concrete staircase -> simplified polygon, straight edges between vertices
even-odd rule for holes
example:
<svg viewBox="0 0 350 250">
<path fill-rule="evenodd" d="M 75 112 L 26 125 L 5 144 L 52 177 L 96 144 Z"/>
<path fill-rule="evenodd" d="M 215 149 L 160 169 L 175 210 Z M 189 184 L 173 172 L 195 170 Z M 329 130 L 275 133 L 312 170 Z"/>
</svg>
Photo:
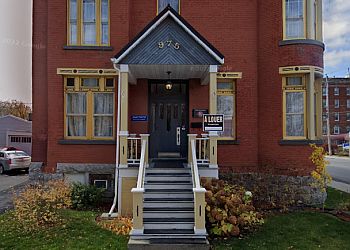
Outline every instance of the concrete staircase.
<svg viewBox="0 0 350 250">
<path fill-rule="evenodd" d="M 165 249 L 169 250 L 174 249 L 209 249 L 209 245 L 205 234 L 199 235 L 194 233 L 194 205 L 193 188 L 191 172 L 189 168 L 146 168 L 145 181 L 144 206 L 143 212 L 144 220 L 144 235 L 131 235 L 128 247 L 131 249 Z"/>
</svg>

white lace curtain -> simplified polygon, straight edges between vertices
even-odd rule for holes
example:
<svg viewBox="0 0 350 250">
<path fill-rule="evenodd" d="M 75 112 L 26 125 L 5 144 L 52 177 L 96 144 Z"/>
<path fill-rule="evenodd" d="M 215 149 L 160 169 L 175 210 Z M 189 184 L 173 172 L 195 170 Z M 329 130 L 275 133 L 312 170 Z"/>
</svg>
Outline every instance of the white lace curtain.
<svg viewBox="0 0 350 250">
<path fill-rule="evenodd" d="M 113 93 L 95 93 L 94 96 L 94 136 L 97 137 L 112 137 L 113 135 L 113 121 L 114 107 L 114 103 L 113 101 L 114 97 Z"/>
<path fill-rule="evenodd" d="M 234 96 L 232 95 L 224 96 L 218 95 L 217 100 L 217 113 L 220 114 L 224 114 L 224 131 L 219 133 L 219 136 L 226 137 L 232 137 L 233 135 L 233 127 L 234 107 Z"/>
<path fill-rule="evenodd" d="M 84 33 L 83 40 L 84 44 L 96 44 L 96 4 L 95 0 L 83 0 L 83 31 L 84 29 L 83 35 Z"/>
<path fill-rule="evenodd" d="M 87 108 L 86 107 L 87 103 L 86 98 L 86 93 L 68 93 L 67 96 L 66 100 L 67 110 L 66 109 L 67 117 L 67 131 L 68 136 L 77 137 L 81 137 L 86 136 L 86 112 Z"/>
<path fill-rule="evenodd" d="M 305 93 L 303 92 L 287 92 L 286 95 L 286 135 L 289 136 L 305 136 L 304 125 L 304 114 L 305 110 L 304 103 L 304 97 Z"/>
<path fill-rule="evenodd" d="M 287 38 L 299 38 L 304 36 L 304 0 L 286 0 L 286 34 Z"/>
</svg>

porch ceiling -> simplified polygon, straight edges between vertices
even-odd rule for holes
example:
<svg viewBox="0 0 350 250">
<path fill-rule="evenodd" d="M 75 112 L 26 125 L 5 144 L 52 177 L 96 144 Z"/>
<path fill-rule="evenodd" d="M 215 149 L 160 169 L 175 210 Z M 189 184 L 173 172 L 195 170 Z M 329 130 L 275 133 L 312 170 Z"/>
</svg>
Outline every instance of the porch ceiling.
<svg viewBox="0 0 350 250">
<path fill-rule="evenodd" d="M 203 80 L 207 77 L 209 70 L 209 65 L 129 65 L 130 73 L 133 79 L 167 79 L 168 77 L 167 71 L 171 71 L 171 79 L 182 79 L 180 80 L 198 78 Z"/>
</svg>

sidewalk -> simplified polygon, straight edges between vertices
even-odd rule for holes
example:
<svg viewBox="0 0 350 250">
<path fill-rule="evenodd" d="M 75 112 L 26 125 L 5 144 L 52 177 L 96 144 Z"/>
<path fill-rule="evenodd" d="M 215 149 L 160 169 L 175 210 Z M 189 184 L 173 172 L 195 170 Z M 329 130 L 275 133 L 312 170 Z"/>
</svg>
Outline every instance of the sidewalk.
<svg viewBox="0 0 350 250">
<path fill-rule="evenodd" d="M 4 213 L 9 210 L 13 208 L 13 197 L 14 193 L 17 193 L 25 187 L 30 183 L 29 179 L 28 181 L 24 182 L 21 183 L 8 189 L 0 191 L 0 214 Z"/>
<path fill-rule="evenodd" d="M 349 160 L 350 162 L 350 157 L 348 156 L 341 156 L 333 155 L 331 156 L 325 156 L 326 159 L 336 159 Z"/>
<path fill-rule="evenodd" d="M 334 181 L 333 180 L 329 186 L 338 190 L 345 192 L 350 193 L 350 185 L 345 183 Z"/>
</svg>

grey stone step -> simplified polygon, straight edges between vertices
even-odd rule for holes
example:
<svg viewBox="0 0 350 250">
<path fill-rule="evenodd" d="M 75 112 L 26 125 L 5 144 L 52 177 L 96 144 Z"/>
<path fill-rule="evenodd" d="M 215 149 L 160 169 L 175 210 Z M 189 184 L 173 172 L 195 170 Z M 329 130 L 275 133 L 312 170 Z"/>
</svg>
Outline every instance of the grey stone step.
<svg viewBox="0 0 350 250">
<path fill-rule="evenodd" d="M 181 201 L 144 201 L 144 208 L 159 207 L 168 207 L 185 208 L 194 208 L 194 202 L 192 201 L 183 201 L 179 200 Z"/>
<path fill-rule="evenodd" d="M 191 172 L 191 170 L 187 168 L 149 168 L 147 169 L 146 170 L 146 174 L 149 173 L 163 173 L 170 174 L 185 173 L 190 174 Z"/>
<path fill-rule="evenodd" d="M 194 226 L 194 222 L 144 222 L 144 230 L 193 230 Z"/>
<path fill-rule="evenodd" d="M 189 176 L 178 176 L 170 175 L 166 176 L 160 175 L 153 175 L 147 176 L 146 174 L 145 179 L 145 181 L 146 183 L 150 181 L 160 181 L 164 182 L 179 181 L 185 181 L 193 183 L 192 182 L 192 178 L 189 174 Z"/>
<path fill-rule="evenodd" d="M 158 202 L 156 201 L 161 202 L 168 202 L 175 201 L 173 202 L 182 201 L 192 201 L 193 203 L 194 199 L 192 198 L 181 198 L 183 199 L 179 198 L 145 198 L 144 201 L 146 202 L 151 201 Z"/>
<path fill-rule="evenodd" d="M 144 219 L 144 223 L 162 223 L 175 222 L 179 223 L 184 222 L 190 222 L 194 223 L 194 218 L 146 218 L 148 219 Z"/>
<path fill-rule="evenodd" d="M 174 212 L 181 211 L 193 211 L 193 209 L 191 208 L 185 208 L 179 207 L 181 208 L 169 207 L 154 207 L 150 208 L 144 208 L 143 211 L 145 211 L 150 212 L 148 211 L 157 212 L 164 212 L 169 211 L 167 212 L 176 211 Z"/>
<path fill-rule="evenodd" d="M 166 219 L 183 218 L 189 218 L 193 219 L 194 217 L 194 212 L 193 210 L 189 211 L 153 211 L 147 210 L 143 212 L 144 218 L 145 219 L 168 218 Z"/>
<path fill-rule="evenodd" d="M 193 199 L 194 195 L 193 196 L 193 192 L 185 192 L 181 191 L 175 192 L 171 192 L 156 190 L 146 190 L 146 191 L 144 194 L 144 198 L 147 199 L 153 198 L 164 199 L 170 198 L 185 199 Z"/>
<path fill-rule="evenodd" d="M 144 186 L 145 189 L 148 190 L 152 189 L 153 190 L 173 190 L 171 189 L 180 190 L 190 190 L 194 187 L 193 186 L 191 183 L 187 184 L 159 184 L 161 183 L 155 184 L 151 183 L 153 184 L 146 183 Z"/>
<path fill-rule="evenodd" d="M 210 248 L 209 242 L 205 239 L 197 238 L 187 238 L 181 237 L 183 238 L 173 238 L 169 239 L 165 238 L 160 239 L 160 238 L 145 239 L 137 240 L 130 238 L 128 245 L 128 249 L 133 250 L 165 250 L 163 249 L 170 250 L 189 250 L 187 249 L 196 250 L 209 250 Z"/>
</svg>

